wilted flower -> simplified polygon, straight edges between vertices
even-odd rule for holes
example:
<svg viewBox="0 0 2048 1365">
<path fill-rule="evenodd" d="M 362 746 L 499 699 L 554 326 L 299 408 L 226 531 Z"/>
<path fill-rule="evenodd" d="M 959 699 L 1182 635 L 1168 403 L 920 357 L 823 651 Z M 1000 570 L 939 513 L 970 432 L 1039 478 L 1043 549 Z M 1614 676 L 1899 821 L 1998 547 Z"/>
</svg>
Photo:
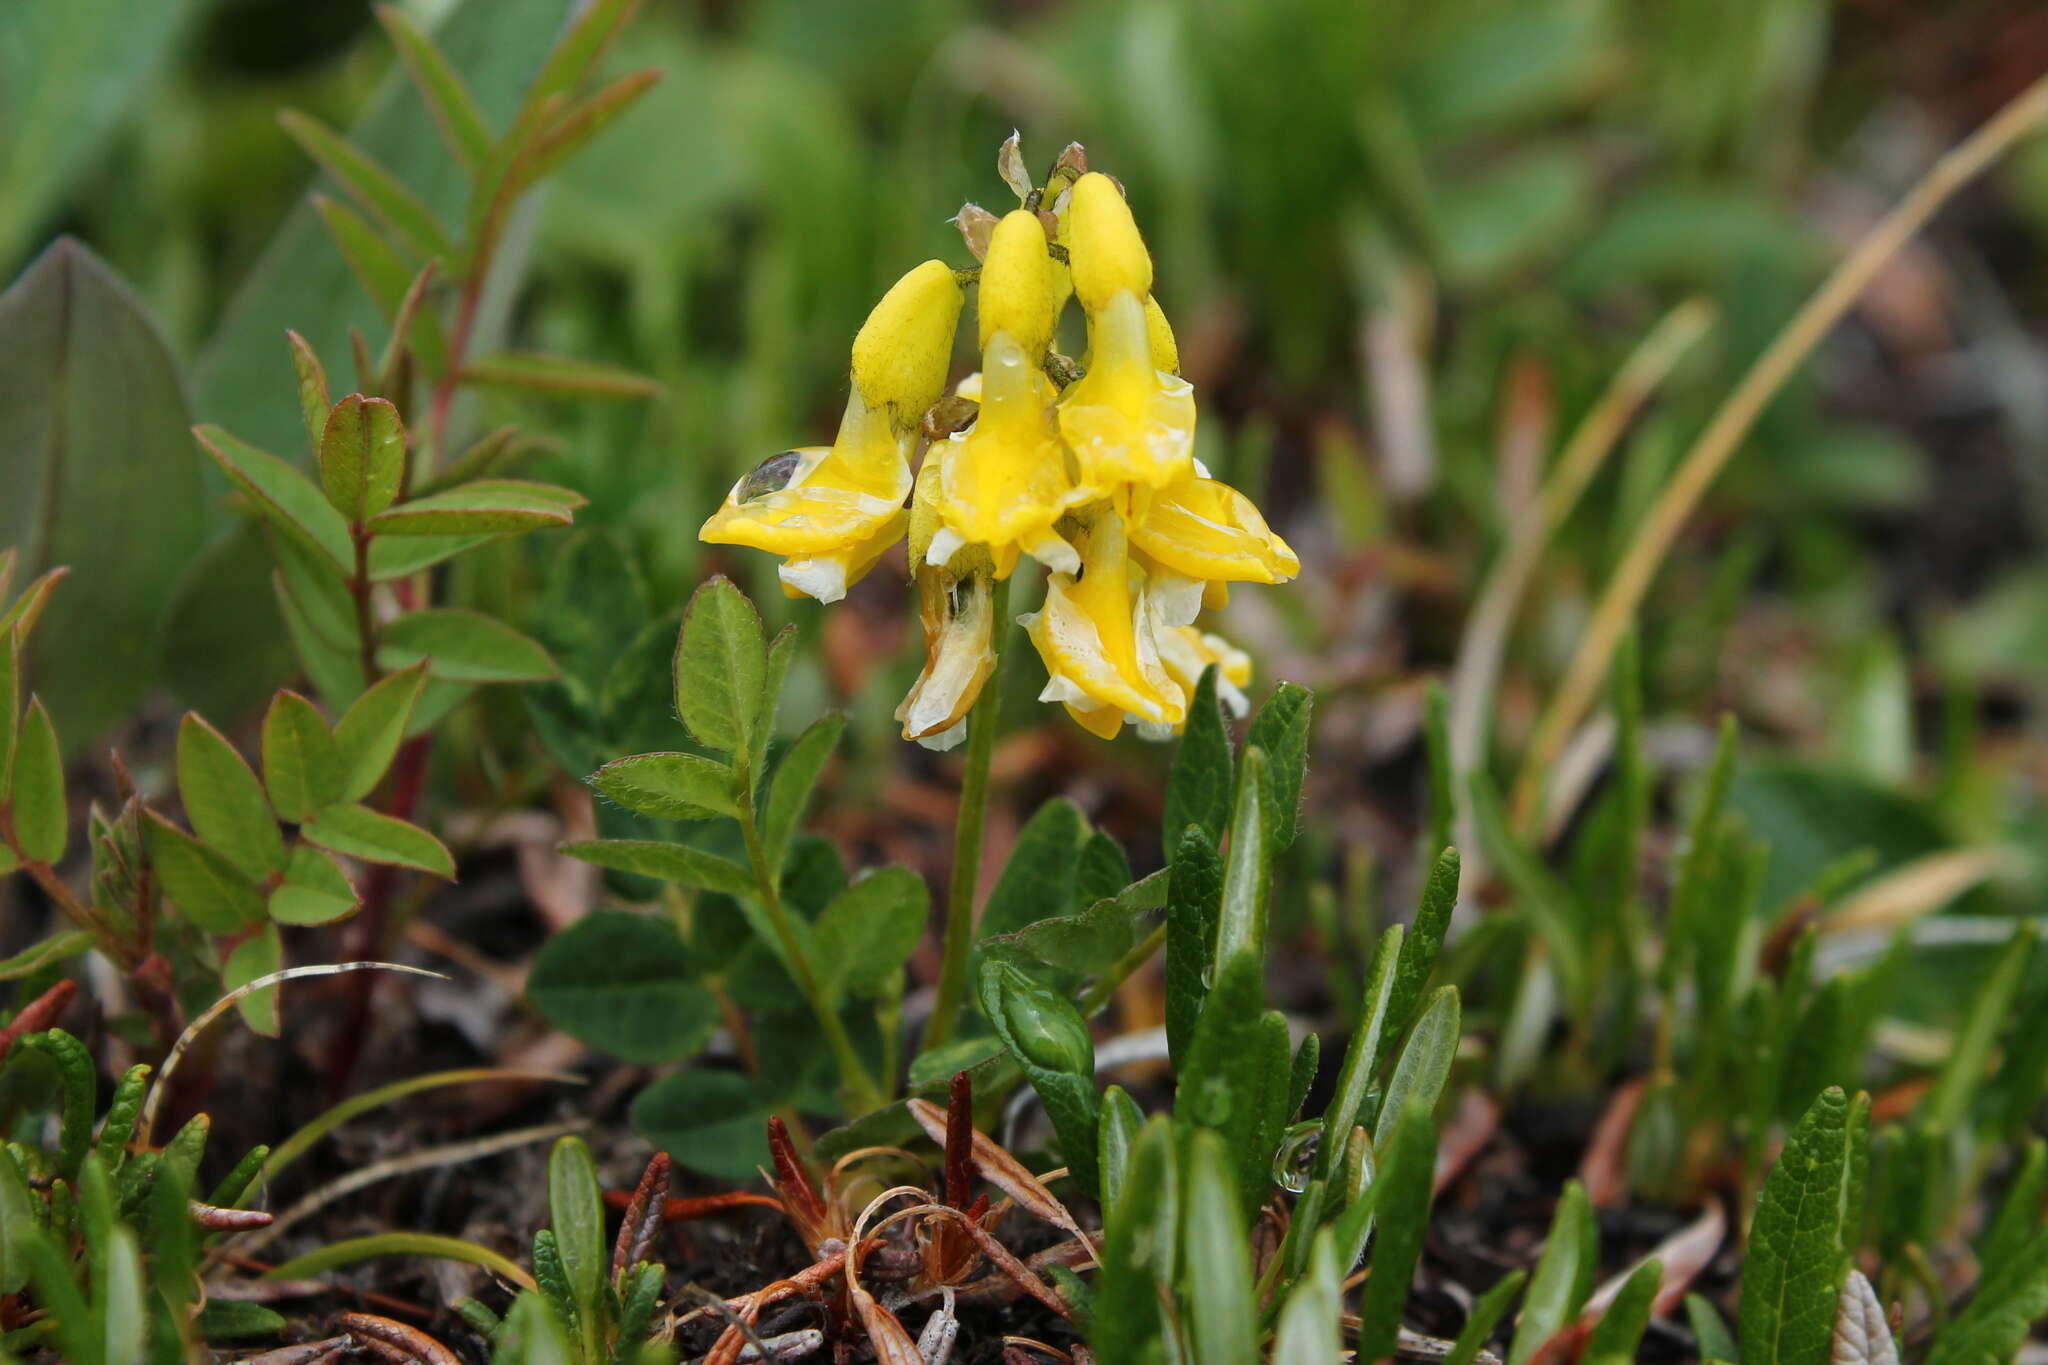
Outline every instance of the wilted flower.
<svg viewBox="0 0 2048 1365">
<path fill-rule="evenodd" d="M 783 452 L 738 482 L 702 537 L 780 553 L 785 590 L 835 601 L 906 532 L 926 646 L 925 666 L 896 713 L 907 737 L 937 748 L 955 744 L 996 663 L 998 610 L 1020 558 L 1030 555 L 1049 570 L 1043 606 L 1019 617 L 1049 674 L 1040 698 L 1061 703 L 1084 728 L 1109 738 L 1129 720 L 1154 737 L 1183 725 L 1197 680 L 1213 665 L 1219 700 L 1241 715 L 1252 666 L 1246 653 L 1195 625 L 1201 611 L 1223 605 L 1229 582 L 1284 583 L 1298 571 L 1298 559 L 1245 495 L 1210 476 L 1194 458 L 1195 404 L 1171 327 L 1152 293 L 1153 265 L 1119 185 L 1088 168 L 1078 144 L 1063 151 L 1044 187 L 1032 187 L 1013 137 L 998 160 L 1022 207 L 1001 217 L 969 204 L 956 221 L 978 260 L 977 338 L 982 366 L 943 401 L 963 278 L 937 260 L 912 270 L 878 304 L 853 344 L 853 390 L 834 445 Z M 1058 319 L 1069 297 L 1079 300 L 1087 325 L 1087 349 L 1077 364 L 1055 350 Z M 917 444 L 929 439 L 921 472 L 910 475 Z"/>
</svg>

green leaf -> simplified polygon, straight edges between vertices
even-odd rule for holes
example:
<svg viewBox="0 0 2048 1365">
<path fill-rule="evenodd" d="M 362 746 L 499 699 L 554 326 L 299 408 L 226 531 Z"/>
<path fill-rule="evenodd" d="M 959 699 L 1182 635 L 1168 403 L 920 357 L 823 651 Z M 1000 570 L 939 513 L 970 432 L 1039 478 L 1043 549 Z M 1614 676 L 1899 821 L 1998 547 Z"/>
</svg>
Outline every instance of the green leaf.
<svg viewBox="0 0 2048 1365">
<path fill-rule="evenodd" d="M 818 718 L 784 751 L 769 785 L 762 812 L 761 835 L 769 867 L 779 869 L 817 783 L 844 730 L 845 716 L 835 713 Z"/>
<path fill-rule="evenodd" d="M 1147 1344 L 1157 1340 L 1161 1330 L 1161 1302 L 1170 1296 L 1180 1242 L 1179 1192 L 1174 1129 L 1165 1117 L 1155 1117 L 1136 1135 L 1120 1196 L 1104 1207 L 1104 1232 L 1090 1344 L 1099 1361 L 1146 1360 Z"/>
<path fill-rule="evenodd" d="M 599 866 L 679 883 L 686 886 L 738 896 L 753 897 L 760 891 L 749 869 L 718 855 L 676 844 L 644 840 L 612 839 L 565 844 L 560 851 Z"/>
<path fill-rule="evenodd" d="M 1685 1301 L 1688 1322 L 1699 1345 L 1699 1354 L 1703 1361 L 1735 1362 L 1740 1356 L 1732 1334 L 1715 1306 L 1700 1294 L 1689 1293 Z"/>
<path fill-rule="evenodd" d="M 739 815 L 736 773 L 716 760 L 689 753 L 673 752 L 634 755 L 606 764 L 590 777 L 591 784 L 604 796 L 637 813 L 661 819 L 690 821 Z"/>
<path fill-rule="evenodd" d="M 1575 1180 L 1569 1182 L 1554 1214 L 1545 1248 L 1531 1277 L 1521 1317 L 1507 1359 L 1508 1365 L 1524 1365 L 1577 1316 L 1589 1291 L 1597 1265 L 1597 1237 L 1591 1205 L 1582 1186 Z"/>
<path fill-rule="evenodd" d="M 331 1242 L 265 1272 L 265 1280 L 290 1280 L 324 1275 L 327 1271 L 386 1256 L 407 1256 L 449 1260 L 479 1266 L 514 1284 L 531 1287 L 531 1278 L 525 1270 L 501 1254 L 479 1244 L 454 1237 L 420 1233 L 389 1232 Z"/>
<path fill-rule="evenodd" d="M 980 932 L 985 935 L 1013 932 L 1035 922 L 1076 911 L 1075 879 L 1080 852 L 1089 835 L 1088 823 L 1077 805 L 1065 798 L 1056 798 L 1043 804 L 1021 829 L 1001 875 L 990 892 L 979 921 Z"/>
<path fill-rule="evenodd" d="M 70 931 L 57 934 L 0 961 L 0 981 L 15 980 L 34 974 L 61 963 L 90 949 L 93 945 L 92 935 L 83 931 Z M 0 857 L 4 857 L 6 851 L 0 848 Z"/>
<path fill-rule="evenodd" d="M 751 771 L 756 775 L 756 787 L 758 791 L 759 774 L 765 772 L 768 746 L 774 734 L 788 667 L 795 652 L 797 629 L 793 625 L 782 628 L 768 643 L 761 688 L 755 711 L 750 752 Z"/>
<path fill-rule="evenodd" d="M 210 933 L 233 933 L 263 920 L 266 905 L 258 888 L 220 853 L 188 835 L 153 812 L 147 812 L 143 826 L 145 846 L 164 890 L 188 920 Z"/>
<path fill-rule="evenodd" d="M 1456 847 L 1444 846 L 1430 871 L 1416 915 L 1403 944 L 1395 978 L 1393 998 L 1388 1008 L 1390 1040 L 1406 1029 L 1424 1002 L 1424 991 L 1434 971 L 1457 899 L 1462 858 Z"/>
<path fill-rule="evenodd" d="M 1338 1266 L 1334 1234 L 1327 1229 L 1318 1235 L 1312 1249 L 1308 1276 L 1297 1282 L 1285 1301 L 1278 1320 L 1271 1365 L 1323 1365 L 1344 1358 L 1339 1328 L 1343 1309 L 1342 1273 Z"/>
<path fill-rule="evenodd" d="M 455 247 L 431 210 L 408 188 L 367 153 L 318 120 L 289 108 L 277 116 L 288 134 L 342 186 L 360 206 L 422 258 L 455 259 Z"/>
<path fill-rule="evenodd" d="M 1167 874 L 1164 869 L 1126 887 L 1116 896 L 1098 900 L 1079 914 L 1042 920 L 1009 934 L 984 936 L 979 945 L 985 955 L 1020 963 L 1043 963 L 1068 971 L 1092 974 L 1106 972 L 1137 945 L 1141 916 L 1158 908 L 1166 893 Z"/>
<path fill-rule="evenodd" d="M 311 448 L 318 452 L 333 405 L 325 367 L 308 341 L 296 331 L 288 329 L 286 335 L 292 354 L 297 380 L 300 405 Z"/>
<path fill-rule="evenodd" d="M 761 621 L 753 606 L 729 580 L 720 575 L 703 584 L 693 596 L 686 613 L 675 658 L 674 676 L 676 711 L 699 742 L 732 755 L 748 753 L 765 677 L 766 651 Z"/>
<path fill-rule="evenodd" d="M 376 788 L 392 762 L 426 682 L 426 668 L 418 665 L 392 673 L 357 697 L 334 728 L 333 739 L 341 771 L 337 800 L 360 801 Z"/>
<path fill-rule="evenodd" d="M 1989 973 L 1974 985 L 1966 1018 L 1949 1047 L 1947 1058 L 1935 1082 L 1922 1101 L 1917 1118 L 1937 1131 L 1948 1132 L 1960 1126 L 1968 1115 L 1975 1096 L 1985 1080 L 1993 1049 L 2012 1012 L 2035 952 L 2039 932 L 2031 921 L 2021 921 Z"/>
<path fill-rule="evenodd" d="M 1212 845 L 1219 844 L 1231 812 L 1231 790 L 1234 777 L 1233 757 L 1216 694 L 1217 666 L 1204 667 L 1189 705 L 1187 721 L 1180 739 L 1166 793 L 1164 829 L 1178 832 L 1193 824 L 1200 828 Z M 1178 841 L 1168 852 L 1178 853 Z"/>
<path fill-rule="evenodd" d="M 552 395 L 593 398 L 642 399 L 658 396 L 662 386 L 651 378 L 621 367 L 597 362 L 531 352 L 507 352 L 472 361 L 464 366 L 463 377 L 469 384 Z"/>
<path fill-rule="evenodd" d="M 1077 1183 L 1090 1194 L 1096 1192 L 1100 1101 L 1093 1080 L 1094 1048 L 1087 1026 L 1072 1001 L 1008 963 L 991 960 L 982 963 L 977 988 L 983 1011 L 1029 1079 L 1059 1137 L 1061 1150 Z"/>
<path fill-rule="evenodd" d="M 1166 1023 L 1170 1057 L 1177 1070 L 1183 1063 L 1207 996 L 1216 929 L 1221 911 L 1223 867 L 1213 842 L 1199 827 L 1185 828 L 1170 863 L 1167 902 L 1166 981 Z"/>
<path fill-rule="evenodd" d="M 1264 954 L 1271 853 L 1275 846 L 1268 835 L 1266 804 L 1270 790 L 1266 757 L 1261 749 L 1248 744 L 1241 762 L 1240 779 L 1231 821 L 1231 842 L 1226 862 L 1213 968 L 1220 974 L 1240 959 L 1262 962 Z"/>
<path fill-rule="evenodd" d="M 2048 1315 L 2048 1229 L 2041 1229 L 2015 1256 L 2000 1265 L 1986 1265 L 1984 1277 L 1968 1305 L 1939 1333 L 1925 1365 L 1997 1365 L 2014 1359 L 2032 1328 Z"/>
<path fill-rule="evenodd" d="M 373 518 L 369 527 L 375 534 L 407 537 L 497 535 L 572 524 L 575 501 L 564 499 L 565 490 L 534 491 L 545 487 L 508 480 L 495 480 L 462 485 L 410 500 L 384 511 Z"/>
<path fill-rule="evenodd" d="M 64 768 L 56 730 L 40 696 L 32 696 L 18 732 L 10 770 L 4 789 L 16 843 L 23 858 L 53 865 L 61 860 L 68 844 L 69 821 Z"/>
<path fill-rule="evenodd" d="M 1633 1362 L 1651 1316 L 1653 1303 L 1662 1283 L 1662 1267 L 1659 1261 L 1651 1258 L 1638 1265 L 1596 1323 L 1586 1343 L 1583 1359 L 1589 1362 Z"/>
<path fill-rule="evenodd" d="M 1257 1313 L 1247 1228 L 1237 1197 L 1226 1144 L 1213 1133 L 1197 1132 L 1188 1146 L 1187 1182 L 1181 1251 L 1190 1283 L 1199 1289 L 1184 1299 L 1193 1359 L 1208 1362 L 1249 1362 L 1256 1359 Z"/>
<path fill-rule="evenodd" d="M 549 1198 L 550 1228 L 554 1232 L 563 1267 L 580 1314 L 586 1323 L 592 1322 L 607 1279 L 609 1256 L 605 1235 L 605 1208 L 595 1163 L 587 1144 L 578 1136 L 565 1136 L 556 1142 L 549 1159 Z"/>
<path fill-rule="evenodd" d="M 671 926 L 658 918 L 599 909 L 545 940 L 526 985 L 528 1001 L 554 1026 L 594 1048 L 637 1064 L 679 1061 L 697 1055 L 709 1041 L 720 1020 L 716 998 L 700 984 L 688 950 Z"/>
<path fill-rule="evenodd" d="M 1215 984 L 1204 1006 L 1176 1092 L 1175 1119 L 1221 1133 L 1231 1158 L 1247 1218 L 1262 1204 L 1271 1183 L 1271 1162 L 1285 1124 L 1291 1077 L 1289 1037 L 1285 1019 L 1277 1011 L 1265 1010 L 1261 960 L 1249 955 L 1218 961 Z"/>
<path fill-rule="evenodd" d="M 196 1327 L 201 1338 L 209 1342 L 241 1340 L 249 1338 L 282 1335 L 288 1327 L 288 1320 L 282 1315 L 260 1304 L 236 1300 L 210 1299 L 197 1317 Z"/>
<path fill-rule="evenodd" d="M 366 523 L 393 503 L 403 482 L 406 460 L 406 432 L 395 405 L 386 400 L 353 393 L 334 405 L 325 425 L 319 446 L 319 465 L 325 494 L 330 505 L 350 523 Z"/>
<path fill-rule="evenodd" d="M 231 991 L 278 970 L 282 967 L 282 945 L 277 926 L 273 922 L 240 943 L 230 955 L 222 971 L 223 990 Z M 235 1003 L 247 1026 L 263 1036 L 277 1037 L 281 1030 L 277 986 L 270 986 L 241 997 Z"/>
<path fill-rule="evenodd" d="M 361 901 L 347 876 L 329 854 L 309 844 L 301 843 L 293 848 L 283 882 L 271 892 L 268 904 L 269 917 L 277 922 L 298 925 L 326 923 L 352 913 Z"/>
<path fill-rule="evenodd" d="M 1424 851 L 1431 856 L 1438 855 L 1450 845 L 1456 823 L 1457 790 L 1450 732 L 1448 694 L 1440 681 L 1432 679 L 1426 692 L 1425 725 L 1426 756 L 1429 776 L 1428 797 L 1429 802 L 1428 841 Z"/>
<path fill-rule="evenodd" d="M 1374 1137 L 1376 1147 L 1391 1138 L 1391 1124 L 1406 1107 L 1419 1107 L 1425 1115 L 1433 1113 L 1445 1086 L 1456 1055 L 1460 1033 L 1460 1000 L 1456 986 L 1440 987 L 1420 1017 L 1389 1079 Z"/>
<path fill-rule="evenodd" d="M 2041 1211 L 2048 1196 L 2048 1142 L 2035 1136 L 2027 1142 L 1995 1216 L 1976 1244 L 1977 1263 L 1986 1267 L 2010 1264 L 2041 1226 Z"/>
<path fill-rule="evenodd" d="M 97 739 L 139 706 L 160 678 L 157 641 L 181 574 L 203 545 L 206 508 L 201 472 L 183 435 L 190 422 L 174 360 L 145 305 L 111 269 L 73 239 L 59 238 L 0 297 L 0 431 L 0 546 L 24 546 L 23 572 L 38 575 L 68 565 L 67 611 L 51 614 L 25 649 L 24 666 L 76 747 Z M 29 135 L 14 75 L 40 86 L 44 72 L 31 69 L 63 57 L 27 46 L 47 21 L 11 5 L 0 70 L 7 111 L 0 115 L 0 186 L 15 179 L 10 157 L 39 161 L 44 147 L 15 141 Z M 97 87 L 105 66 L 94 64 L 51 70 L 50 78 Z M 168 22 L 162 15 L 135 15 L 122 22 L 141 43 Z M 70 127 L 43 127 L 36 136 L 44 144 L 64 142 Z M 0 194 L 0 238 L 17 203 Z M 85 0 L 76 8 L 106 11 L 106 0 Z M 126 54 L 110 52 L 106 64 L 121 68 Z"/>
<path fill-rule="evenodd" d="M 1389 1033 L 1387 1026 L 1397 981 L 1397 966 L 1406 933 L 1399 924 L 1387 927 L 1376 946 L 1354 1028 L 1331 1100 L 1325 1111 L 1315 1174 L 1326 1182 L 1334 1181 L 1341 1167 L 1351 1132 L 1364 1118 L 1367 1095 L 1377 1079 L 1379 1063 Z"/>
<path fill-rule="evenodd" d="M 230 742 L 195 713 L 187 713 L 179 728 L 176 759 L 179 792 L 186 815 L 198 836 L 229 859 L 245 876 L 258 881 L 285 868 L 286 850 L 261 783 Z"/>
<path fill-rule="evenodd" d="M 1361 1361 L 1393 1357 L 1399 1336 L 1401 1317 L 1427 1228 L 1436 1153 L 1436 1130 L 1426 1103 L 1417 1102 L 1395 1109 L 1391 1093 L 1388 1111 L 1382 1111 L 1381 1136 L 1375 1146 L 1383 1163 L 1374 1183 L 1381 1186 L 1375 1198 L 1376 1239 L 1361 1305 L 1357 1356 Z M 1394 1114 L 1394 1122 L 1388 1123 L 1386 1113 Z"/>
<path fill-rule="evenodd" d="M 929 913 L 929 891 L 923 878 L 905 867 L 886 867 L 851 884 L 828 904 L 813 926 L 813 945 L 822 985 L 830 998 L 873 998 L 883 993 L 922 938 Z"/>
<path fill-rule="evenodd" d="M 229 478 L 251 498 L 259 512 L 275 527 L 326 559 L 335 571 L 347 575 L 353 563 L 353 547 L 345 519 L 328 502 L 322 491 L 290 464 L 243 441 L 217 426 L 203 426 L 193 429 L 196 439 Z"/>
<path fill-rule="evenodd" d="M 331 851 L 371 862 L 409 867 L 452 881 L 455 871 L 452 855 L 436 837 L 419 827 L 359 805 L 341 804 L 325 808 L 301 828 L 302 838 Z"/>
<path fill-rule="evenodd" d="M 1290 847 L 1294 839 L 1307 758 L 1307 746 L 1313 699 L 1310 691 L 1292 683 L 1282 683 L 1252 718 L 1246 737 L 1246 751 L 1257 747 L 1265 756 L 1265 836 L 1273 855 Z M 1247 778 L 1241 767 L 1240 782 Z"/>
<path fill-rule="evenodd" d="M 1796 1125 L 1765 1181 L 1754 1220 L 1742 1280 L 1738 1317 L 1742 1365 L 1826 1365 L 1837 1303 L 1847 1265 L 1847 1246 L 1861 1234 L 1844 1226 L 1852 1168 L 1851 1103 L 1839 1086 L 1823 1092 Z M 1858 1108 L 1867 1107 L 1867 1098 L 1858 1096 Z"/>
<path fill-rule="evenodd" d="M 378 4 L 374 13 L 392 40 L 452 154 L 465 171 L 475 173 L 487 159 L 495 138 L 467 85 L 427 35 L 402 9 L 393 4 Z"/>
<path fill-rule="evenodd" d="M 282 449 L 296 441 L 297 407 L 287 400 L 292 374 L 275 340 L 286 327 L 299 326 L 323 355 L 345 355 L 351 328 L 372 332 L 380 314 L 350 281 L 348 267 L 336 254 L 310 204 L 292 211 L 230 303 L 219 328 L 202 351 L 195 372 L 195 408 L 210 419 L 224 421 L 264 445 Z M 458 0 L 433 12 L 446 15 L 434 30 L 434 39 L 450 67 L 466 78 L 485 117 L 508 120 L 542 57 L 561 31 L 563 0 Z M 423 133 L 431 116 L 406 73 L 393 67 L 366 101 L 364 114 L 348 131 L 349 139 L 413 189 L 445 222 L 460 209 L 469 184 L 436 138 Z M 516 262 L 507 261 L 506 285 L 515 286 Z"/>
<path fill-rule="evenodd" d="M 303 825 L 342 797 L 342 761 L 334 738 L 315 706 L 302 695 L 287 690 L 276 694 L 262 726 L 262 750 L 265 778 L 272 803 L 283 820 Z"/>
<path fill-rule="evenodd" d="M 385 627 L 378 662 L 386 668 L 400 669 L 425 660 L 429 677 L 457 682 L 514 682 L 555 677 L 554 665 L 544 649 L 536 642 L 494 618 L 475 611 L 458 608 L 427 608 L 402 615 Z"/>
<path fill-rule="evenodd" d="M 661 1078 L 641 1091 L 631 1106 L 633 1129 L 680 1164 L 725 1182 L 749 1182 L 770 1159 L 764 1133 L 771 1108 L 745 1077 L 728 1071 L 687 1070 Z"/>
<path fill-rule="evenodd" d="M 1495 1329 L 1527 1279 L 1527 1272 L 1517 1269 L 1496 1282 L 1473 1306 L 1450 1351 L 1444 1358 L 1443 1365 L 1472 1365 L 1479 1353 L 1491 1339 Z"/>
</svg>

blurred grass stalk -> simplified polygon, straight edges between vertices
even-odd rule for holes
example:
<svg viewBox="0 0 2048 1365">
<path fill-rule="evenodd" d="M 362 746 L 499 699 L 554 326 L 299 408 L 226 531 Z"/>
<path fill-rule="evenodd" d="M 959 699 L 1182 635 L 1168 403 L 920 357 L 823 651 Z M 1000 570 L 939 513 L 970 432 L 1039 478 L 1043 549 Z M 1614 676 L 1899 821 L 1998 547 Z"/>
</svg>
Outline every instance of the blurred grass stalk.
<svg viewBox="0 0 2048 1365">
<path fill-rule="evenodd" d="M 1540 825 L 1545 778 L 1588 709 L 1620 642 L 1656 573 L 1695 507 L 1774 397 L 1885 266 L 1930 219 L 1937 210 L 2018 141 L 2048 120 L 2048 75 L 2037 79 L 1977 130 L 1940 159 L 1835 269 L 1756 361 L 1698 437 L 1633 536 L 1525 750 L 1512 798 L 1512 823 L 1527 836 Z"/>
</svg>

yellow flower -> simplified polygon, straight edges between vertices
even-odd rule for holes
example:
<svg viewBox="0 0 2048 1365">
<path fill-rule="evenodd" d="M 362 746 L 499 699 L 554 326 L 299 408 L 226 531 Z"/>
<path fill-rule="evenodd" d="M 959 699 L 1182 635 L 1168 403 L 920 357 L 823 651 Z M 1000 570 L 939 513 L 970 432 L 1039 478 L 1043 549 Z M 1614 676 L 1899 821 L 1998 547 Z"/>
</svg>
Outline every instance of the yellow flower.
<svg viewBox="0 0 2048 1365">
<path fill-rule="evenodd" d="M 1160 651 L 1161 626 L 1145 572 L 1131 559 L 1121 519 L 1107 504 L 1093 510 L 1079 533 L 1080 573 L 1053 573 L 1049 578 L 1044 606 L 1039 612 L 1021 618 L 1048 672 L 1049 680 L 1040 700 L 1061 701 L 1078 722 L 1103 737 L 1113 736 L 1126 718 L 1173 727 L 1185 719 L 1185 696 L 1163 667 Z"/>
<path fill-rule="evenodd" d="M 1073 286 L 1087 316 L 1089 336 L 1088 372 L 1061 396 L 1059 431 L 1077 458 L 1081 482 L 1102 496 L 1122 496 L 1125 485 L 1158 490 L 1184 477 L 1192 466 L 1195 407 L 1191 385 L 1167 368 L 1177 364 L 1170 328 L 1150 298 L 1152 267 L 1122 194 L 1107 177 L 1093 172 L 1077 181 L 1069 211 Z M 1124 504 L 1142 517 L 1145 498 Z"/>
<path fill-rule="evenodd" d="M 1053 328 L 1055 278 L 1042 227 L 1036 215 L 1020 210 L 1005 217 L 994 230 L 981 277 L 979 306 L 983 361 L 978 390 L 980 409 L 973 426 L 931 453 L 940 466 L 935 500 L 943 528 L 935 535 L 924 559 L 943 566 L 965 545 L 985 546 L 993 556 L 997 577 L 1008 577 L 1021 549 L 1055 569 L 1074 572 L 1080 560 L 1053 528 L 1062 515 L 1089 495 L 1074 482 L 1050 416 L 1055 393 L 1041 362 Z"/>
<path fill-rule="evenodd" d="M 1217 665 L 1217 697 L 1231 714 L 1241 718 L 1249 710 L 1244 690 L 1251 682 L 1252 667 L 1249 655 L 1218 635 L 1206 633 L 1191 625 L 1171 627 L 1161 636 L 1161 658 L 1167 672 L 1191 699 L 1204 667 Z"/>
<path fill-rule="evenodd" d="M 706 542 L 744 545 L 786 557 L 778 572 L 786 593 L 832 602 L 841 598 L 904 533 L 908 518 L 903 505 L 911 490 L 909 464 L 922 414 L 943 390 L 962 294 L 950 268 L 934 260 L 911 271 L 881 299 L 853 342 L 853 388 L 834 444 L 782 452 L 739 480 L 699 534 Z"/>
<path fill-rule="evenodd" d="M 1273 584 L 1290 580 L 1299 572 L 1299 560 L 1285 541 L 1272 532 L 1252 501 L 1234 488 L 1193 469 L 1187 477 L 1151 497 L 1144 519 L 1130 531 L 1132 543 L 1157 564 L 1190 578 L 1212 582 L 1239 581 Z"/>
<path fill-rule="evenodd" d="M 966 719 L 995 665 L 994 641 L 993 565 L 985 551 L 965 550 L 945 569 L 927 563 L 929 544 L 939 529 L 936 501 L 937 471 L 929 461 L 918 477 L 910 517 L 910 547 L 927 656 L 920 675 L 894 713 L 906 737 L 932 749 L 950 749 L 966 736 Z"/>
</svg>

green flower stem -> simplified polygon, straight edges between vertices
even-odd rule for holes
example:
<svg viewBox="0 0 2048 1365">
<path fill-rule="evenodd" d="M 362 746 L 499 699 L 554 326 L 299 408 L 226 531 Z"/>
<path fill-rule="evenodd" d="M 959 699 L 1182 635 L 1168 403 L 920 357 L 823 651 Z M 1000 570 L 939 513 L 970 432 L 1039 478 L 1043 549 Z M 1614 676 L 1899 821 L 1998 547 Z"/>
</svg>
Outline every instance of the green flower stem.
<svg viewBox="0 0 2048 1365">
<path fill-rule="evenodd" d="M 996 660 L 970 717 L 966 767 L 956 825 L 941 969 L 934 1006 L 924 1034 L 924 1048 L 929 1050 L 951 1040 L 965 993 L 969 955 L 974 935 L 974 901 L 986 823 L 990 765 L 999 718 L 1003 671 L 1003 645 L 1009 630 L 1009 579 L 1001 579 L 992 584 L 993 615 L 990 648 Z"/>
<path fill-rule="evenodd" d="M 1119 987 L 1162 948 L 1167 939 L 1167 925 L 1162 922 L 1143 939 L 1092 983 L 1079 1002 L 1078 1007 L 1083 1017 L 1091 1017 L 1106 1005 Z"/>
<path fill-rule="evenodd" d="M 850 1115 L 857 1116 L 879 1107 L 883 1101 L 855 1051 L 842 1019 L 822 990 L 801 942 L 797 939 L 781 897 L 777 876 L 768 864 L 755 819 L 751 779 L 742 774 L 746 795 L 740 803 L 738 820 L 765 911 L 773 927 L 786 964 L 810 1006 L 839 1068 L 843 1097 Z"/>
</svg>

